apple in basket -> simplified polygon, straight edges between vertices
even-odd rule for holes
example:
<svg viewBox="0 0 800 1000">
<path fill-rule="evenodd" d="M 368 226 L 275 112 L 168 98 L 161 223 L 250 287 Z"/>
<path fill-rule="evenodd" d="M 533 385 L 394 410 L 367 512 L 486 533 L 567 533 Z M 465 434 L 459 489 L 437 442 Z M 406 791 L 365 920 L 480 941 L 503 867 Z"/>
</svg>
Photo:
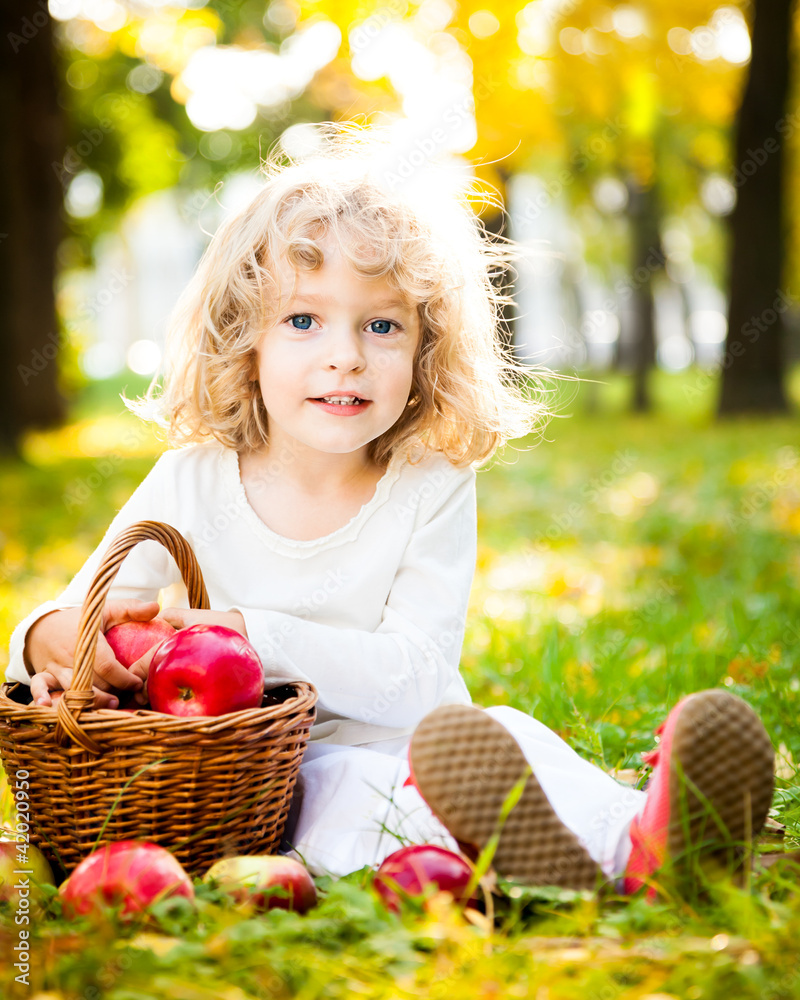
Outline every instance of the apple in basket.
<svg viewBox="0 0 800 1000">
<path fill-rule="evenodd" d="M 175 634 L 175 629 L 162 618 L 152 618 L 146 622 L 122 622 L 118 625 L 113 625 L 104 635 L 114 655 L 124 667 L 128 667 L 142 657 L 147 651 Z"/>
<path fill-rule="evenodd" d="M 42 896 L 40 886 L 44 884 L 55 885 L 55 879 L 50 865 L 41 851 L 32 844 L 26 846 L 12 839 L 0 840 L 0 904 L 9 903 L 13 911 L 24 912 L 32 908 L 32 904 L 38 905 Z"/>
<path fill-rule="evenodd" d="M 145 621 L 131 621 L 121 623 L 110 628 L 104 634 L 117 660 L 125 667 L 129 667 L 151 649 L 166 639 L 174 635 L 176 630 L 168 622 L 158 617 Z"/>
<path fill-rule="evenodd" d="M 408 895 L 420 895 L 433 883 L 439 891 L 449 892 L 457 902 L 463 900 L 473 873 L 471 866 L 460 856 L 438 845 L 408 845 L 390 855 L 381 863 L 374 880 L 374 887 L 388 908 L 398 913 L 400 897 L 398 888 Z"/>
<path fill-rule="evenodd" d="M 224 859 L 215 863 L 202 878 L 204 882 L 215 882 L 238 902 L 250 901 L 260 910 L 276 908 L 289 909 L 303 914 L 315 904 L 317 899 L 315 885 L 307 869 L 299 862 L 289 857 L 277 855 L 250 855 Z"/>
<path fill-rule="evenodd" d="M 261 707 L 264 691 L 263 667 L 257 652 L 245 637 L 235 630 L 224 626 L 199 624 L 176 631 L 158 647 L 150 664 L 147 687 L 151 707 L 154 711 L 180 716 L 214 716 Z"/>
<path fill-rule="evenodd" d="M 121 906 L 120 916 L 127 919 L 143 911 L 156 900 L 174 896 L 194 900 L 194 889 L 190 877 L 175 857 L 165 848 L 147 841 L 126 840 L 107 844 L 83 859 L 59 889 L 65 915 L 71 918 L 86 915 L 100 916 L 108 906 Z"/>
</svg>

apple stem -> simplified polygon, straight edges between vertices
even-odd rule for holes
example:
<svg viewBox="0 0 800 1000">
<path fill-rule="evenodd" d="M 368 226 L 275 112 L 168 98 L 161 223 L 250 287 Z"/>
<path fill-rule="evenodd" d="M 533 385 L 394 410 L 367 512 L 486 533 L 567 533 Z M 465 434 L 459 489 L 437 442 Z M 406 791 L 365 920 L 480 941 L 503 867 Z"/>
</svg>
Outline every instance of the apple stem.
<svg viewBox="0 0 800 1000">
<path fill-rule="evenodd" d="M 187 701 L 191 700 L 194 695 L 192 689 L 186 688 L 180 688 L 180 694 L 181 700 Z"/>
</svg>

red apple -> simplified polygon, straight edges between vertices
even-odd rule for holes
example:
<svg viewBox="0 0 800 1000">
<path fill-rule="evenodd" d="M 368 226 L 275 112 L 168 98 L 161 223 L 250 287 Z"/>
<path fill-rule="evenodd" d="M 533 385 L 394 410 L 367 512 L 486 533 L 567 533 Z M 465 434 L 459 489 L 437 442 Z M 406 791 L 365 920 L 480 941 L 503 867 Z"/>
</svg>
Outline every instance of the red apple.
<svg viewBox="0 0 800 1000">
<path fill-rule="evenodd" d="M 473 873 L 471 867 L 463 858 L 451 851 L 435 845 L 410 845 L 402 848 L 387 857 L 380 866 L 374 880 L 375 889 L 390 910 L 398 913 L 400 897 L 396 890 L 397 886 L 409 895 L 421 895 L 431 883 L 436 885 L 439 891 L 448 891 L 457 902 L 463 899 Z"/>
<path fill-rule="evenodd" d="M 15 840 L 0 840 L 0 902 L 10 903 L 12 911 L 24 912 L 34 908 L 38 909 L 42 894 L 40 885 L 45 884 L 56 885 L 51 867 L 42 852 L 32 844 L 26 847 Z"/>
<path fill-rule="evenodd" d="M 151 707 L 155 711 L 178 716 L 213 716 L 260 707 L 264 690 L 263 668 L 258 654 L 245 637 L 233 629 L 222 626 L 201 624 L 178 630 L 158 647 L 150 664 L 147 687 Z"/>
<path fill-rule="evenodd" d="M 174 896 L 194 899 L 194 889 L 190 878 L 180 863 L 168 850 L 151 842 L 127 840 L 108 844 L 83 859 L 59 889 L 65 914 L 69 917 L 87 915 L 102 915 L 105 907 L 123 905 L 119 916 L 126 918 L 142 911 L 158 899 Z"/>
<path fill-rule="evenodd" d="M 155 646 L 174 635 L 176 630 L 159 616 L 147 621 L 129 621 L 113 626 L 104 634 L 117 660 L 125 667 L 129 667 Z"/>
<path fill-rule="evenodd" d="M 249 855 L 220 860 L 211 867 L 203 878 L 204 882 L 215 881 L 239 902 L 250 901 L 259 909 L 284 908 L 304 913 L 316 903 L 316 888 L 308 871 L 301 863 L 289 857 L 274 855 Z M 277 888 L 283 889 L 289 895 L 268 892 Z"/>
</svg>

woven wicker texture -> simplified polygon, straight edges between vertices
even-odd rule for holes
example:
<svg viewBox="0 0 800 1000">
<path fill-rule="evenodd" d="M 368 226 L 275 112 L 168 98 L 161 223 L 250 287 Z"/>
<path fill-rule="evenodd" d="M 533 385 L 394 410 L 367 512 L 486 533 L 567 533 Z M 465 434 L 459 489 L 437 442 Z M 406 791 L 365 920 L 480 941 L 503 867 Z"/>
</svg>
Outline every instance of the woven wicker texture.
<svg viewBox="0 0 800 1000">
<path fill-rule="evenodd" d="M 134 713 L 91 709 L 94 697 L 91 687 L 96 646 L 106 597 L 123 559 L 138 542 L 153 539 L 163 544 L 174 558 L 187 587 L 191 608 L 210 607 L 200 568 L 187 541 L 174 528 L 159 522 L 140 521 L 119 534 L 107 551 L 86 594 L 76 645 L 72 686 L 54 707 L 19 704 L 8 695 L 17 685 L 0 686 L 0 756 L 12 787 L 18 770 L 28 771 L 31 841 L 41 848 L 55 868 L 68 875 L 83 857 L 106 842 L 127 839 L 146 839 L 170 849 L 191 875 L 202 874 L 216 860 L 238 854 L 271 853 L 278 849 L 302 756 L 315 715 L 316 691 L 312 685 L 298 682 L 285 688 L 286 698 L 278 704 L 265 693 L 265 707 L 213 717 L 177 717 L 142 709 Z"/>
<path fill-rule="evenodd" d="M 743 843 L 758 835 L 766 820 L 772 799 L 774 780 L 774 751 L 768 735 L 756 712 L 745 702 L 725 690 L 715 689 L 699 693 L 687 701 L 678 718 L 673 735 L 670 765 L 670 823 L 668 837 L 668 854 L 677 859 L 689 848 L 711 840 Z"/>
<path fill-rule="evenodd" d="M 478 707 L 449 704 L 433 711 L 419 724 L 411 740 L 410 759 L 415 781 L 424 800 L 458 842 L 482 849 L 496 830 L 504 800 L 529 767 L 520 747 L 503 726 Z M 575 889 L 595 889 L 604 879 L 602 872 L 572 832 L 559 820 L 535 777 L 530 774 L 521 797 L 504 823 L 492 865 L 503 877 L 528 885 L 551 885 Z"/>
</svg>

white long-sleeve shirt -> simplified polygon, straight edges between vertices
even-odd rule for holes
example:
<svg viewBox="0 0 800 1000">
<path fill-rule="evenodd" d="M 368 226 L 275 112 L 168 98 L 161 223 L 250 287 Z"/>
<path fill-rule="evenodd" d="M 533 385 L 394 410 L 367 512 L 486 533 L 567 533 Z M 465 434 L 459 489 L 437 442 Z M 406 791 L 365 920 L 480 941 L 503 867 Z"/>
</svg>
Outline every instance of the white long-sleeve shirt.
<svg viewBox="0 0 800 1000">
<path fill-rule="evenodd" d="M 198 559 L 214 611 L 238 610 L 244 618 L 249 639 L 259 653 L 269 686 L 302 679 L 312 682 L 320 693 L 312 739 L 351 745 L 365 745 L 409 734 L 426 713 L 441 704 L 471 701 L 459 667 L 466 615 L 475 567 L 477 536 L 475 468 L 456 468 L 443 455 L 431 455 L 414 467 L 401 456 L 394 456 L 373 495 L 349 523 L 330 534 L 314 540 L 290 540 L 270 530 L 249 504 L 239 473 L 238 453 L 215 442 L 164 452 L 113 521 L 101 542 L 60 596 L 39 606 L 18 625 L 11 636 L 7 680 L 31 683 L 22 656 L 27 631 L 37 619 L 51 610 L 81 606 L 101 557 L 119 532 L 138 520 L 159 520 L 174 526 L 187 539 Z M 166 587 L 165 605 L 188 608 L 187 594 L 174 561 L 159 543 L 147 540 L 134 547 L 119 569 L 107 599 L 155 600 Z"/>
</svg>

